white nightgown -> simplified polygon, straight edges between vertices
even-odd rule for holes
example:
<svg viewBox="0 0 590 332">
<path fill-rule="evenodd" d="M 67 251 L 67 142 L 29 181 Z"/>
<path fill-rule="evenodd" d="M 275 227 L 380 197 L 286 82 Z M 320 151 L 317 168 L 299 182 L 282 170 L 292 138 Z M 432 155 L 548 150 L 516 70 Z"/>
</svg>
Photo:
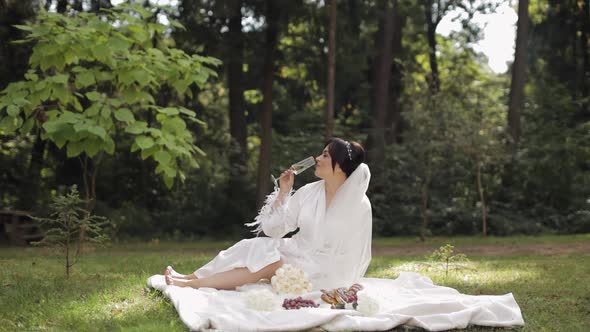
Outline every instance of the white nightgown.
<svg viewBox="0 0 590 332">
<path fill-rule="evenodd" d="M 296 266 L 306 272 L 315 289 L 350 286 L 365 274 L 371 259 L 372 216 L 371 205 L 366 193 L 370 179 L 370 172 L 367 164 L 361 164 L 347 179 L 334 196 L 330 205 L 326 209 L 325 192 L 325 184 L 323 180 L 305 185 L 283 201 L 281 205 L 273 208 L 279 190 L 269 195 L 255 222 L 247 225 L 257 226 L 256 233 L 262 231 L 269 236 L 242 240 L 226 250 L 220 252 L 213 260 L 193 273 L 198 277 L 203 278 L 218 273 L 245 266 L 253 273 L 282 258 L 284 262 Z M 298 229 L 300 231 L 290 238 L 282 238 L 288 233 Z"/>
</svg>

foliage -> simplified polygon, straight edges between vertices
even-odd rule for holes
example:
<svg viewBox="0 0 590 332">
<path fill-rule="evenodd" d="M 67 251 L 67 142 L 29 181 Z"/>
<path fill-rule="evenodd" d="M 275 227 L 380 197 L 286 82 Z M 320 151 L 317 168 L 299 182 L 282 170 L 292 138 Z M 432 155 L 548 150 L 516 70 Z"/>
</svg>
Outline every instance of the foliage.
<svg viewBox="0 0 590 332">
<path fill-rule="evenodd" d="M 64 16 L 36 11 L 34 1 L 10 1 L 10 10 L 0 6 L 0 31 L 8 47 L 0 50 L 3 87 L 10 82 L 17 82 L 2 94 L 0 151 L 1 207 L 29 210 L 29 202 L 41 211 L 53 188 L 80 182 L 81 165 L 74 154 L 100 164 L 96 212 L 110 217 L 117 225 L 112 234 L 119 238 L 175 238 L 234 237 L 247 235 L 242 225 L 255 215 L 254 198 L 260 140 L 258 118 L 260 112 L 266 28 L 265 1 L 241 1 L 244 89 L 249 158 L 245 165 L 228 162 L 234 148 L 231 144 L 227 71 L 236 44 L 228 42 L 228 18 L 235 1 L 183 0 L 169 9 L 123 5 L 100 13 L 69 12 Z M 587 230 L 590 192 L 590 135 L 587 85 L 582 1 L 568 7 L 558 1 L 536 0 L 530 2 L 531 24 L 525 104 L 522 114 L 522 136 L 517 149 L 512 151 L 505 131 L 510 73 L 490 73 L 485 57 L 473 45 L 482 35 L 474 17 L 495 10 L 491 1 L 441 1 L 440 15 L 452 15 L 461 28 L 447 36 L 436 35 L 440 90 L 432 96 L 428 85 L 431 73 L 423 1 L 396 1 L 402 21 L 401 52 L 395 55 L 389 94 L 393 105 L 400 94 L 399 138 L 385 149 L 383 173 L 374 172 L 368 195 L 373 206 L 374 235 L 465 235 L 483 233 L 494 236 L 583 232 Z M 280 17 L 273 100 L 271 173 L 276 174 L 296 160 L 318 153 L 322 146 L 327 50 L 327 11 L 323 1 L 282 2 L 286 15 Z M 372 126 L 373 70 L 378 52 L 379 2 L 347 1 L 338 3 L 335 105 L 336 135 L 366 143 Z M 227 199 L 234 168 L 247 168 L 238 197 Z M 219 63 L 209 58 L 186 55 L 195 53 L 216 56 L 225 64 L 216 80 L 211 69 Z M 318 179 L 308 172 L 296 177 L 296 187 Z M 43 149 L 35 149 L 39 132 L 50 143 Z M 24 67 L 33 46 L 33 55 L 29 74 Z M 368 150 L 368 165 L 373 169 L 372 150 Z M 187 179 L 170 188 L 173 178 Z M 27 43 L 12 43 L 28 34 Z M 35 154 L 41 162 L 35 175 Z M 153 168 L 163 177 L 153 177 Z M 400 80 L 401 89 L 392 93 Z"/>
<path fill-rule="evenodd" d="M 219 60 L 197 55 L 190 56 L 180 50 L 168 47 L 156 41 L 166 28 L 163 24 L 149 22 L 154 13 L 139 6 L 120 5 L 103 16 L 87 13 L 69 16 L 51 13 L 41 13 L 36 23 L 17 27 L 30 33 L 23 42 L 34 42 L 29 69 L 23 81 L 11 83 L 2 93 L 0 100 L 0 130 L 7 134 L 25 135 L 38 126 L 43 129 L 43 138 L 52 142 L 59 148 L 65 147 L 68 159 L 84 154 L 91 158 L 102 152 L 114 154 L 117 139 L 123 136 L 133 137 L 131 152 L 140 151 L 142 159 L 151 158 L 157 162 L 156 173 L 161 174 L 166 184 L 171 187 L 175 178 L 185 179 L 183 168 L 199 166 L 194 156 L 206 154 L 193 143 L 193 136 L 187 126 L 186 120 L 204 125 L 195 112 L 180 106 L 158 104 L 156 95 L 169 88 L 180 98 L 192 97 L 191 85 L 202 87 L 215 72 L 207 66 L 219 65 Z"/>
<path fill-rule="evenodd" d="M 64 256 L 65 262 L 66 275 L 69 279 L 71 268 L 79 262 L 81 241 L 87 241 L 94 244 L 104 245 L 110 240 L 106 232 L 106 227 L 110 223 L 106 218 L 92 215 L 80 206 L 85 202 L 80 197 L 76 187 L 74 185 L 67 194 L 58 196 L 54 198 L 51 206 L 52 211 L 51 218 L 34 218 L 45 230 L 44 238 L 40 241 L 33 244 L 54 247 Z M 80 236 L 82 232 L 86 233 L 84 237 Z"/>
</svg>

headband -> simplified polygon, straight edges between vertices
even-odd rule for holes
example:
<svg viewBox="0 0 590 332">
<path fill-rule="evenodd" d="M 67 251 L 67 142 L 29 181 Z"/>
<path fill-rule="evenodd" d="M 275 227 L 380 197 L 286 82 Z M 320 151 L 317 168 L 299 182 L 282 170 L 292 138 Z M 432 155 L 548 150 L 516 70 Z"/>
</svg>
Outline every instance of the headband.
<svg viewBox="0 0 590 332">
<path fill-rule="evenodd" d="M 352 152 L 351 145 L 349 141 L 345 141 L 346 146 L 350 162 L 351 160 L 352 162 Z"/>
</svg>

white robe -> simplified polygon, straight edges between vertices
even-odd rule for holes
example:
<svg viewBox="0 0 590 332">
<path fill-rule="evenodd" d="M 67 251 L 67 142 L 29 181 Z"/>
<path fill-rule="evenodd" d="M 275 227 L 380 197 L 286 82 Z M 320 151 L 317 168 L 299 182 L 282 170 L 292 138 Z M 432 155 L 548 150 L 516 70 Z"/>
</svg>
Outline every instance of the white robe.
<svg viewBox="0 0 590 332">
<path fill-rule="evenodd" d="M 278 192 L 269 195 L 255 222 L 247 225 L 258 226 L 255 232 L 262 231 L 271 238 L 259 237 L 243 240 L 226 250 L 222 251 L 210 262 L 193 273 L 200 278 L 239 267 L 246 267 L 253 273 L 280 259 L 305 271 L 315 290 L 349 286 L 363 277 L 369 265 L 371 258 L 372 216 L 371 205 L 366 195 L 370 179 L 370 172 L 367 164 L 361 164 L 347 179 L 334 196 L 330 204 L 326 209 L 325 184 L 323 180 L 305 185 L 292 195 L 284 200 L 282 204 L 273 208 Z M 290 238 L 282 237 L 298 228 L 298 232 Z"/>
</svg>

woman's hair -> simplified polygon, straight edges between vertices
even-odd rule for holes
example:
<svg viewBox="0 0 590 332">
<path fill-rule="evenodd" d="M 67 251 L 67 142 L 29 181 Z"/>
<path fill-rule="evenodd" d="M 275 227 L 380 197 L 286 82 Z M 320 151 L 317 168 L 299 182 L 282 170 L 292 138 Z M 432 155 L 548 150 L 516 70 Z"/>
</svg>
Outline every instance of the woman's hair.
<svg viewBox="0 0 590 332">
<path fill-rule="evenodd" d="M 352 141 L 349 142 L 339 138 L 331 138 L 325 144 L 332 159 L 332 168 L 335 169 L 336 164 L 338 164 L 347 177 L 351 175 L 354 170 L 362 163 L 364 162 L 365 156 L 365 150 L 360 143 Z"/>
</svg>

